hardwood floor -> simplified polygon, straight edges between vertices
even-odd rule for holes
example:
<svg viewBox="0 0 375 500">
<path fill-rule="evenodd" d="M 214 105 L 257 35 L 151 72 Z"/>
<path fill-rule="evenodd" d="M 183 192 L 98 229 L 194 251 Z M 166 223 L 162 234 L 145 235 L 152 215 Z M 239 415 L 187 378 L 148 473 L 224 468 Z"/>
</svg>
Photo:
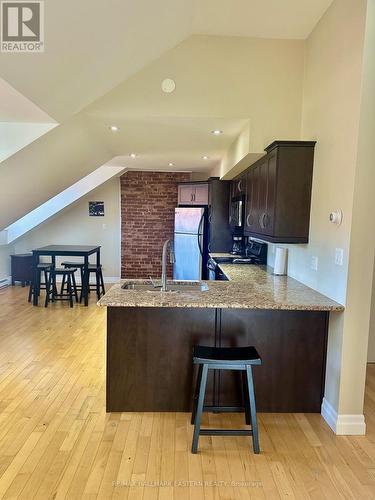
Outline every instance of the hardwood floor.
<svg viewBox="0 0 375 500">
<path fill-rule="evenodd" d="M 367 437 L 336 437 L 318 414 L 259 414 L 262 453 L 257 457 L 251 452 L 249 438 L 235 437 L 200 437 L 200 454 L 190 454 L 192 431 L 188 414 L 161 413 L 105 414 L 105 310 L 97 307 L 93 296 L 89 307 L 78 306 L 72 309 L 62 302 L 47 308 L 34 308 L 27 303 L 27 289 L 17 288 L 0 290 L 0 498 L 15 499 L 146 499 L 271 499 L 275 498 L 316 499 L 375 499 L 375 365 L 369 365 L 366 392 L 366 417 L 368 432 Z M 242 426 L 242 415 L 205 415 L 205 422 L 217 426 Z"/>
</svg>

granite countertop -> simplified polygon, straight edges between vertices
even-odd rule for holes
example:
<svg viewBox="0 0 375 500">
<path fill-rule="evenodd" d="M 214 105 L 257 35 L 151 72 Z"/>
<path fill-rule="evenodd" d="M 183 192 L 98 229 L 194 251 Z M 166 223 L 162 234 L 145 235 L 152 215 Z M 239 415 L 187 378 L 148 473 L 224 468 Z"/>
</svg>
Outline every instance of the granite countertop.
<svg viewBox="0 0 375 500">
<path fill-rule="evenodd" d="M 343 311 L 344 307 L 330 299 L 295 280 L 286 276 L 274 276 L 271 269 L 263 266 L 232 264 L 219 264 L 230 281 L 208 281 L 208 291 L 186 292 L 170 292 L 130 290 L 123 290 L 121 287 L 123 283 L 147 283 L 147 280 L 125 280 L 113 286 L 98 303 L 100 306 L 117 307 L 170 307 L 193 308 L 231 308 L 277 310 L 333 311 Z"/>
</svg>

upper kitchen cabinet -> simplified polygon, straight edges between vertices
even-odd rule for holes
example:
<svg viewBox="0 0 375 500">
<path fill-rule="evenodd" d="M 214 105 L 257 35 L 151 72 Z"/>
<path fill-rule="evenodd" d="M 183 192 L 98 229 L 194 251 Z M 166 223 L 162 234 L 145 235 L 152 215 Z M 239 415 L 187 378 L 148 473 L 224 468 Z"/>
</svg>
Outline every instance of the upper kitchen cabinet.
<svg viewBox="0 0 375 500">
<path fill-rule="evenodd" d="M 241 174 L 241 175 L 237 177 L 231 181 L 231 198 L 239 198 L 242 196 L 246 195 L 246 190 L 247 178 L 246 174 Z"/>
<path fill-rule="evenodd" d="M 230 199 L 230 193 L 231 181 L 223 181 L 218 178 L 209 178 L 208 220 L 209 238 L 209 252 L 227 252 L 231 249 L 232 243 L 232 232 L 229 221 L 228 210 Z"/>
<path fill-rule="evenodd" d="M 204 182 L 199 182 L 195 183 L 182 183 L 178 185 L 178 205 L 208 205 L 208 183 Z"/>
<path fill-rule="evenodd" d="M 264 240 L 276 243 L 307 243 L 309 238 L 309 229 L 313 164 L 315 141 L 275 141 L 264 150 L 268 153 L 250 167 L 247 172 L 246 206 L 244 231 L 247 236 L 259 237 Z"/>
</svg>

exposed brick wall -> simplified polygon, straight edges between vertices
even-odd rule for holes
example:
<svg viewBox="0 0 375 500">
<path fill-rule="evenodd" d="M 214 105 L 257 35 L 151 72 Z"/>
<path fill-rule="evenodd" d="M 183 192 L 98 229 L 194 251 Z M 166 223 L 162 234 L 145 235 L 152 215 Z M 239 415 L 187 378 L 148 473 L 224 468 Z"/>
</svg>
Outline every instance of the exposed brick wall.
<svg viewBox="0 0 375 500">
<path fill-rule="evenodd" d="M 122 229 L 121 240 L 121 274 L 123 278 L 147 278 L 151 276 L 157 278 L 161 276 L 161 257 L 162 247 L 165 240 L 173 237 L 174 227 L 174 212 L 178 199 L 177 183 L 190 180 L 190 174 L 186 173 L 152 172 L 127 172 L 121 178 L 121 214 L 122 218 L 121 225 Z M 172 266 L 169 266 L 169 276 L 172 277 Z"/>
</svg>

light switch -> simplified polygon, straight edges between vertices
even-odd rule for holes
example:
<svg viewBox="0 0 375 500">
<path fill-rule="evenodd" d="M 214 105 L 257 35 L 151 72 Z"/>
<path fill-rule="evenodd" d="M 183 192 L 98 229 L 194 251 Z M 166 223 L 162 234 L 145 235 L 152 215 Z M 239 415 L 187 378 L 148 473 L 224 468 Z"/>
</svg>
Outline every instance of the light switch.
<svg viewBox="0 0 375 500">
<path fill-rule="evenodd" d="M 344 251 L 344 250 L 340 248 L 336 248 L 335 253 L 335 264 L 339 266 L 341 266 L 343 265 Z"/>
<path fill-rule="evenodd" d="M 315 271 L 319 270 L 318 269 L 318 260 L 319 260 L 317 256 L 312 256 L 311 259 L 311 269 Z"/>
<path fill-rule="evenodd" d="M 107 229 L 107 226 L 104 222 L 102 225 L 102 229 L 105 230 Z"/>
</svg>

